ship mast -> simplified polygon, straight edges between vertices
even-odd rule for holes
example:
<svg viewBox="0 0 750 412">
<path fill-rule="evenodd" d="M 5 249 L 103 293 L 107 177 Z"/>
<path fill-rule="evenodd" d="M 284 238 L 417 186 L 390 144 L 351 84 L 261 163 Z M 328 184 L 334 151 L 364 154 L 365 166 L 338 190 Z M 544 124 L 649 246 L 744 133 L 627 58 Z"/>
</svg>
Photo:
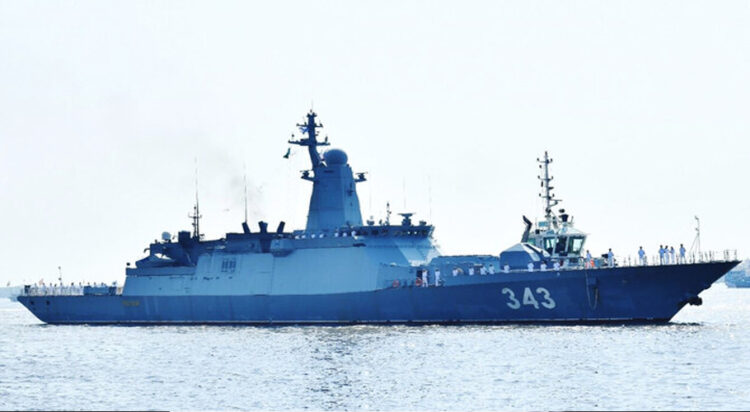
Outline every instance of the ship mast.
<svg viewBox="0 0 750 412">
<path fill-rule="evenodd" d="M 306 123 L 298 124 L 296 125 L 303 135 L 307 135 L 307 137 L 296 140 L 289 140 L 288 143 L 303 146 L 307 146 L 313 168 L 314 169 L 321 165 L 322 161 L 317 150 L 317 146 L 328 146 L 327 138 L 325 142 L 318 142 L 317 137 L 318 133 L 316 128 L 323 127 L 322 123 L 317 123 L 316 120 L 317 114 L 311 109 L 309 113 L 306 116 L 307 120 Z"/>
<path fill-rule="evenodd" d="M 548 152 L 545 150 L 543 159 L 537 158 L 537 162 L 541 164 L 539 166 L 542 170 L 542 175 L 538 176 L 538 178 L 541 182 L 541 191 L 539 196 L 544 199 L 545 205 L 545 218 L 551 225 L 553 222 L 553 213 L 552 208 L 558 204 L 561 200 L 560 199 L 556 199 L 552 191 L 555 188 L 549 185 L 553 178 L 549 172 L 549 164 L 553 162 L 553 159 L 548 156 Z"/>
<path fill-rule="evenodd" d="M 192 219 L 193 233 L 192 235 L 194 239 L 200 240 L 202 236 L 200 232 L 200 220 L 202 216 L 199 211 L 198 181 L 198 177 L 197 158 L 195 160 L 195 203 L 193 213 L 191 216 L 189 213 L 188 217 Z"/>
</svg>

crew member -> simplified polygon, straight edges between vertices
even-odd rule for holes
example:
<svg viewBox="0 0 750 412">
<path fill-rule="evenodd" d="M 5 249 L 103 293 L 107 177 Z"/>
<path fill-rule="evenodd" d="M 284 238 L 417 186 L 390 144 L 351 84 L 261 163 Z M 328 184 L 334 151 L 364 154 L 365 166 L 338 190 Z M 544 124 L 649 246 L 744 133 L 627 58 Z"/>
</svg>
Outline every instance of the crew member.
<svg viewBox="0 0 750 412">
<path fill-rule="evenodd" d="M 422 272 L 422 287 L 428 287 L 428 271 L 427 269 L 423 269 Z"/>
<path fill-rule="evenodd" d="M 614 267 L 614 255 L 611 248 L 610 248 L 607 254 L 608 264 L 609 268 Z"/>
<path fill-rule="evenodd" d="M 640 265 L 645 265 L 645 252 L 642 247 L 643 246 L 640 246 L 638 252 L 639 259 L 640 261 Z"/>
<path fill-rule="evenodd" d="M 684 264 L 685 262 L 685 256 L 686 250 L 683 245 L 684 244 L 680 244 L 679 255 L 680 259 L 680 263 Z"/>
<path fill-rule="evenodd" d="M 439 269 L 436 269 L 435 272 L 435 285 L 436 287 L 439 286 L 440 278 L 441 274 Z"/>
<path fill-rule="evenodd" d="M 670 262 L 671 264 L 675 264 L 677 263 L 675 257 L 675 250 L 673 246 L 671 246 L 669 251 L 670 257 Z"/>
</svg>

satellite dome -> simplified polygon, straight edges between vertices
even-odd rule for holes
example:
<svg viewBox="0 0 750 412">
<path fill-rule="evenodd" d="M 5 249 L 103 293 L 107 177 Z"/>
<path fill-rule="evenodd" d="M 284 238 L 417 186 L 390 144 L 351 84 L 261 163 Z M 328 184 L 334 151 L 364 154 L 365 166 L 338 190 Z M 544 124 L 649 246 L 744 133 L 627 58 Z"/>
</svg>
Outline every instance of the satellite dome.
<svg viewBox="0 0 750 412">
<path fill-rule="evenodd" d="M 165 231 L 164 231 L 161 236 L 163 241 L 169 241 L 171 238 L 171 234 L 169 232 Z"/>
<path fill-rule="evenodd" d="M 324 153 L 324 159 L 328 165 L 337 165 L 346 164 L 348 160 L 348 156 L 343 150 L 339 149 L 330 149 Z"/>
</svg>

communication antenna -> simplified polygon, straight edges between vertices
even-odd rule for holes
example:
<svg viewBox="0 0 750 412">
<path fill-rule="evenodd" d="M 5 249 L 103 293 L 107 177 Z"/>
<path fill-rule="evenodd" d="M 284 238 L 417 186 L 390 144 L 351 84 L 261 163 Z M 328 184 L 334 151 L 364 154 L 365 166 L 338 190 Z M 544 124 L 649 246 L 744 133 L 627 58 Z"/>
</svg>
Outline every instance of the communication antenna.
<svg viewBox="0 0 750 412">
<path fill-rule="evenodd" d="M 200 240 L 201 236 L 200 229 L 200 220 L 202 216 L 199 211 L 198 181 L 198 161 L 196 156 L 195 161 L 195 202 L 194 211 L 192 215 L 187 216 L 193 220 L 192 224 L 193 228 L 193 238 Z"/>
<path fill-rule="evenodd" d="M 431 183 L 431 179 L 429 175 L 428 176 L 428 197 L 429 215 L 429 219 L 431 223 L 433 221 L 432 216 L 432 196 Z"/>
<path fill-rule="evenodd" d="M 555 187 L 549 186 L 554 177 L 550 176 L 549 169 L 549 164 L 553 162 L 553 159 L 548 156 L 548 152 L 545 150 L 543 159 L 536 158 L 539 164 L 539 168 L 542 169 L 542 174 L 538 178 L 541 182 L 541 191 L 539 195 L 545 202 L 545 218 L 548 222 L 552 222 L 553 213 L 552 208 L 558 204 L 562 200 L 556 199 L 552 191 Z"/>
<path fill-rule="evenodd" d="M 690 253 L 693 253 L 694 249 L 699 255 L 701 253 L 700 236 L 700 219 L 696 216 L 694 216 L 696 223 L 695 232 L 696 230 L 696 236 L 690 249 Z"/>
<path fill-rule="evenodd" d="M 248 219 L 248 213 L 247 192 L 247 181 L 246 166 L 243 162 L 243 168 L 244 190 L 244 222 L 247 223 Z"/>
<path fill-rule="evenodd" d="M 387 202 L 386 209 L 386 226 L 389 226 L 390 224 L 390 219 L 391 213 L 390 204 L 391 203 Z"/>
<path fill-rule="evenodd" d="M 58 280 L 59 280 L 61 287 L 62 285 L 62 277 L 61 266 L 58 266 Z"/>
<path fill-rule="evenodd" d="M 408 209 L 407 208 L 406 186 L 406 183 L 405 176 L 402 180 L 403 199 L 404 203 L 404 210 Z"/>
</svg>

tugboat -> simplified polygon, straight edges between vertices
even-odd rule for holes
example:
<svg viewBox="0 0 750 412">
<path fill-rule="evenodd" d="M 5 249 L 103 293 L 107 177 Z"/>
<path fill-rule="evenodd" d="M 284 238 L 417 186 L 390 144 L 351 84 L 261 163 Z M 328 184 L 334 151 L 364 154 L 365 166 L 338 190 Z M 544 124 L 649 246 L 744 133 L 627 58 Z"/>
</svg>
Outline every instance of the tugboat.
<svg viewBox="0 0 750 412">
<path fill-rule="evenodd" d="M 577 230 L 574 226 L 573 218 L 563 209 L 559 209 L 559 216 L 552 209 L 562 201 L 556 198 L 552 192 L 554 188 L 550 184 L 553 179 L 549 171 L 549 164 L 553 162 L 545 150 L 543 158 L 537 160 L 542 173 L 539 177 L 542 189 L 539 195 L 545 201 L 544 219 L 535 223 L 532 231 L 532 222 L 524 215 L 523 219 L 526 227 L 521 241 L 538 247 L 546 251 L 552 259 L 560 261 L 562 266 L 571 265 L 581 265 L 582 251 L 586 240 L 587 234 Z"/>
<path fill-rule="evenodd" d="M 200 213 L 197 200 L 192 217 L 193 231 L 180 231 L 175 242 L 169 233 L 147 247 L 148 255 L 126 269 L 126 281 L 122 287 L 59 288 L 52 293 L 27 284 L 18 300 L 43 322 L 54 324 L 241 324 L 264 325 L 305 324 L 452 324 L 475 323 L 666 323 L 686 304 L 701 304 L 700 293 L 739 262 L 729 259 L 676 265 L 591 267 L 580 263 L 580 252 L 586 239 L 562 210 L 558 216 L 551 212 L 558 201 L 549 193 L 548 157 L 544 156 L 546 199 L 545 219 L 532 230 L 529 224 L 521 242 L 496 255 L 442 256 L 433 239 L 434 226 L 424 221 L 412 222 L 412 213 L 402 213 L 400 223 L 390 223 L 390 211 L 384 222 L 362 221 L 356 186 L 366 181 L 365 173 L 354 173 L 344 150 L 331 149 L 321 153 L 319 148 L 329 144 L 318 140 L 320 125 L 311 110 L 300 127 L 302 138 L 287 143 L 307 148 L 312 168 L 302 172 L 301 179 L 312 184 L 306 228 L 286 232 L 283 220 L 272 232 L 265 221 L 258 222 L 258 231 L 252 231 L 246 220 L 240 233 L 228 233 L 222 239 L 204 240 L 200 230 Z"/>
</svg>

